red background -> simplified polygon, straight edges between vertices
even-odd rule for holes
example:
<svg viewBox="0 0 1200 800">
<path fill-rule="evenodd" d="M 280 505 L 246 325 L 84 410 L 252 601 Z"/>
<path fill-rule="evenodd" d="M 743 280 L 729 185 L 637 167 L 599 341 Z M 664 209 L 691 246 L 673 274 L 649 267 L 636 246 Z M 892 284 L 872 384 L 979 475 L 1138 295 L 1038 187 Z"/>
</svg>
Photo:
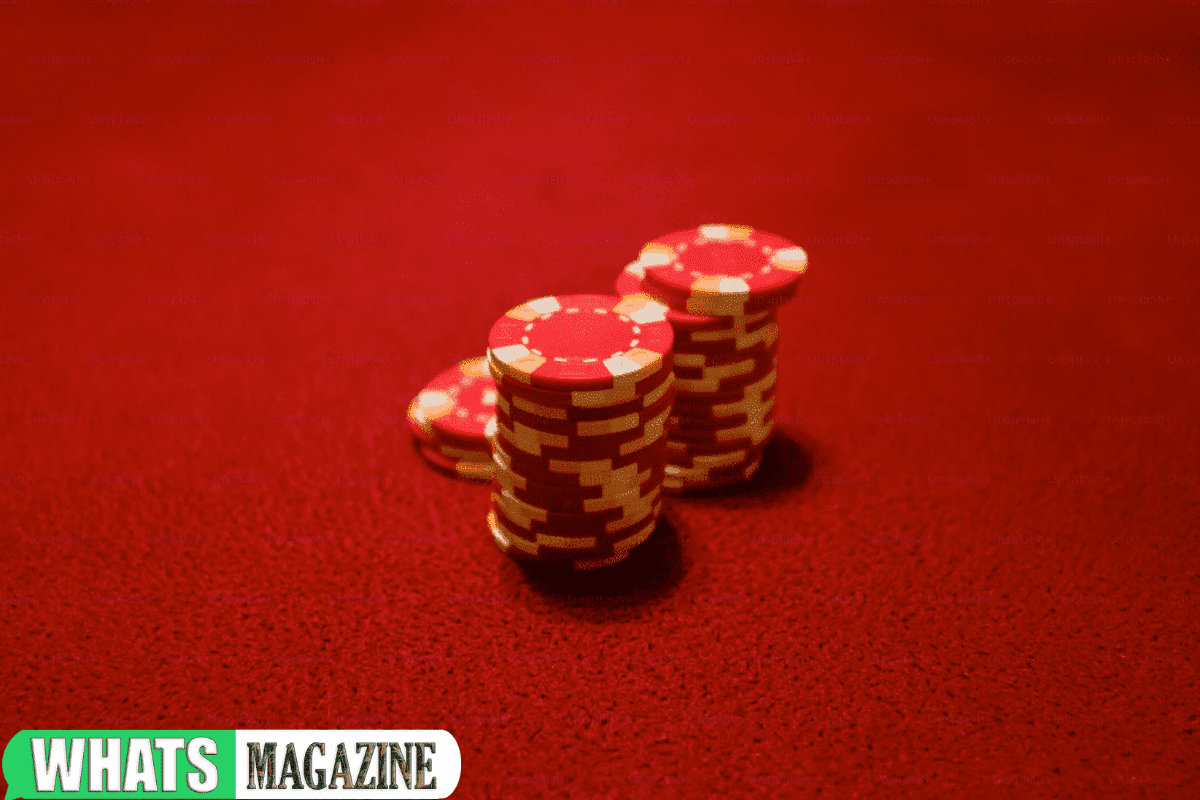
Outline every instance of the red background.
<svg viewBox="0 0 1200 800">
<path fill-rule="evenodd" d="M 23 728 L 446 727 L 463 746 L 461 797 L 1018 796 L 1194 796 L 1197 792 L 1197 418 L 1197 82 L 1195 5 L 1171 3 L 690 2 L 628 3 L 47 3 L 0 5 L 0 382 L 0 534 L 3 550 L 0 740 Z M 456 360 L 481 353 L 492 321 L 511 305 L 541 294 L 605 291 L 648 237 L 709 221 L 749 223 L 798 240 L 812 256 L 800 298 L 781 312 L 780 435 L 757 482 L 743 491 L 673 502 L 659 536 L 619 574 L 546 584 L 497 553 L 483 526 L 488 490 L 430 471 L 410 446 L 403 409 L 424 382 Z"/>
</svg>

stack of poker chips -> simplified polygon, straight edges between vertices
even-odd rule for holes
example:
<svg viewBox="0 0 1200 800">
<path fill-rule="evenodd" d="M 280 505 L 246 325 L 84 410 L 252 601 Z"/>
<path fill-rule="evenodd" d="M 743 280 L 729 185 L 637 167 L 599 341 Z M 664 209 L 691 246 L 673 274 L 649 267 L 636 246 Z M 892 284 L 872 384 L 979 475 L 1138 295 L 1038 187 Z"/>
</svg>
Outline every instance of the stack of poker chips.
<svg viewBox="0 0 1200 800">
<path fill-rule="evenodd" d="M 465 360 L 438 375 L 409 404 L 407 418 L 418 450 L 429 463 L 458 477 L 470 480 L 489 481 L 493 475 L 493 463 L 487 431 L 495 416 L 497 397 L 496 387 L 488 369 L 486 356 Z"/>
<path fill-rule="evenodd" d="M 774 422 L 778 329 L 775 309 L 795 294 L 799 278 L 808 266 L 805 250 L 781 237 L 744 226 L 706 225 L 660 237 L 644 246 L 637 261 L 627 266 L 618 279 L 617 292 L 628 297 L 653 298 L 671 307 L 667 317 L 675 331 L 674 366 L 677 394 L 671 418 L 664 486 L 669 492 L 715 487 L 748 480 L 759 468 Z"/>
<path fill-rule="evenodd" d="M 672 369 L 673 332 L 665 306 L 646 297 L 574 295 L 534 299 L 509 311 L 490 329 L 487 361 L 499 395 L 491 439 L 495 469 L 487 523 L 496 546 L 515 560 L 587 570 L 620 562 L 651 535 L 658 522 L 667 456 L 666 432 L 676 382 Z"/>
</svg>

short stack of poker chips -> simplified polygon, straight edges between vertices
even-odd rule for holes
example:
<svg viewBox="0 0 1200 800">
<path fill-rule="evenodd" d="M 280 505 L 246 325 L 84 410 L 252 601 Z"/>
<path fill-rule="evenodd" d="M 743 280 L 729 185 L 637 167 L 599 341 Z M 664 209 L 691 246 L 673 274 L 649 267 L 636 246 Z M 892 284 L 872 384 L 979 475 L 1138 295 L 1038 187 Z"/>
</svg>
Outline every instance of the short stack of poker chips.
<svg viewBox="0 0 1200 800">
<path fill-rule="evenodd" d="M 667 456 L 666 432 L 677 382 L 672 371 L 673 329 L 666 319 L 667 307 L 648 298 L 595 295 L 539 297 L 511 310 L 495 323 L 489 335 L 488 362 L 497 390 L 497 410 L 491 433 L 495 471 L 487 523 L 496 546 L 515 560 L 585 570 L 619 563 L 652 534 L 658 522 Z"/>
<path fill-rule="evenodd" d="M 435 377 L 409 405 L 407 417 L 418 450 L 431 465 L 465 479 L 484 481 L 491 480 L 494 470 L 487 430 L 496 413 L 497 396 L 496 387 L 488 368 L 486 356 L 465 360 Z"/>
<path fill-rule="evenodd" d="M 670 306 L 668 319 L 675 331 L 674 366 L 677 394 L 672 413 L 664 488 L 673 491 L 714 487 L 746 480 L 756 473 L 773 426 L 778 332 L 776 307 L 794 295 L 799 278 L 808 265 L 804 250 L 784 238 L 743 226 L 707 225 L 661 237 L 645 245 L 635 263 L 628 265 L 617 280 L 617 291 L 624 296 L 653 298 Z"/>
</svg>

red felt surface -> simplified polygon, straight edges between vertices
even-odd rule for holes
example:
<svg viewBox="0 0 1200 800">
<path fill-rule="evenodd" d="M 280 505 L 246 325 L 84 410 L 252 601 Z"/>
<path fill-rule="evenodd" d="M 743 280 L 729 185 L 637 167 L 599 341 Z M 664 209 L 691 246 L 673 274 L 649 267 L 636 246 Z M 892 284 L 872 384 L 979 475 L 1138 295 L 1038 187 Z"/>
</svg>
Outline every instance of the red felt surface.
<svg viewBox="0 0 1200 800">
<path fill-rule="evenodd" d="M 1196 796 L 1198 483 L 1196 155 L 1200 141 L 1194 6 L 1181 3 L 545 3 L 31 3 L 0 5 L 0 542 L 2 546 L 0 740 L 23 728 L 446 727 L 464 749 L 459 797 Z M 647 238 L 707 221 L 750 223 L 799 241 L 812 257 L 798 300 L 781 311 L 780 436 L 749 491 L 671 502 L 664 526 L 631 568 L 601 581 L 545 582 L 497 553 L 484 528 L 488 486 L 455 482 L 427 468 L 410 444 L 403 410 L 424 383 L 456 360 L 481 353 L 489 326 L 508 307 L 542 293 L 605 292 Z"/>
</svg>

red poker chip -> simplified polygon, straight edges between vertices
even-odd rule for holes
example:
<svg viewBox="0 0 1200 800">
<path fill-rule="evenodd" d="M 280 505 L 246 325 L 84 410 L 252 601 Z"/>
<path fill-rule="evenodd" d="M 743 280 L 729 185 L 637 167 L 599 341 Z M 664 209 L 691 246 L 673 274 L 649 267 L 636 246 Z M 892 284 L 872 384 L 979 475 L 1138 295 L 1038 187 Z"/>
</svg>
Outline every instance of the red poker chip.
<svg viewBox="0 0 1200 800">
<path fill-rule="evenodd" d="M 659 369 L 630 385 L 624 385 L 616 389 L 566 392 L 544 389 L 523 384 L 504 375 L 496 363 L 489 361 L 489 367 L 499 395 L 507 399 L 518 397 L 524 401 L 549 409 L 545 414 L 552 417 L 561 417 L 564 413 L 568 419 L 597 419 L 612 416 L 621 409 L 642 401 L 645 397 L 663 389 L 663 383 L 673 377 L 672 368 L 673 362 L 668 357 Z"/>
<path fill-rule="evenodd" d="M 518 561 L 547 565 L 569 565 L 577 559 L 586 560 L 609 557 L 614 553 L 613 547 L 602 543 L 597 539 L 591 542 L 581 539 L 565 543 L 569 546 L 554 546 L 561 544 L 547 542 L 545 536 L 539 543 L 537 534 L 522 529 L 509 523 L 494 503 L 490 503 L 487 521 L 494 540 L 503 552 Z"/>
<path fill-rule="evenodd" d="M 489 505 L 489 517 L 523 556 L 545 563 L 603 558 L 629 546 L 626 542 L 631 539 L 636 540 L 648 525 L 652 529 L 661 514 L 661 498 L 654 509 L 643 518 L 611 534 L 604 532 L 602 526 L 595 535 L 561 536 L 552 530 L 528 530 L 515 524 L 493 503 Z"/>
<path fill-rule="evenodd" d="M 680 405 L 672 407 L 670 420 L 701 427 L 722 428 L 733 427 L 750 420 L 762 418 L 770 413 L 774 404 L 775 390 L 771 389 L 762 396 L 747 399 L 744 403 L 732 406 L 733 412 L 717 414 L 714 410 L 717 406 L 705 405 Z M 731 406 L 718 406 L 725 411 Z"/>
<path fill-rule="evenodd" d="M 750 383 L 770 372 L 775 363 L 775 351 L 761 351 L 757 356 L 751 355 L 741 360 L 712 365 L 694 366 L 675 365 L 674 371 L 677 381 L 693 381 L 714 380 L 724 383 L 742 382 L 740 378 Z"/>
<path fill-rule="evenodd" d="M 568 436 L 540 431 L 518 423 L 513 429 L 497 421 L 496 441 L 503 443 L 510 450 L 514 449 L 532 456 L 570 461 L 589 461 L 606 458 L 613 458 L 648 447 L 665 435 L 669 412 L 669 408 L 663 407 L 658 415 L 642 423 L 636 428 L 599 436 Z"/>
<path fill-rule="evenodd" d="M 716 478 L 731 475 L 743 469 L 749 463 L 762 457 L 766 447 L 762 446 L 753 448 L 746 448 L 722 454 L 700 454 L 684 459 L 677 459 L 665 467 L 665 478 Z"/>
<path fill-rule="evenodd" d="M 594 438 L 642 427 L 648 422 L 660 416 L 672 406 L 675 393 L 672 385 L 667 391 L 661 393 L 656 401 L 647 406 L 642 406 L 611 417 L 584 420 L 552 419 L 514 404 L 506 411 L 502 406 L 498 406 L 496 412 L 497 423 L 513 429 L 514 422 L 545 433 L 578 438 Z"/>
<path fill-rule="evenodd" d="M 775 312 L 790 300 L 791 294 L 756 300 L 742 300 L 732 296 L 710 297 L 701 297 L 680 294 L 653 285 L 648 280 L 644 284 L 643 296 L 667 306 L 674 311 L 696 317 L 704 317 L 735 321 Z"/>
<path fill-rule="evenodd" d="M 718 474 L 713 474 L 703 477 L 668 476 L 664 481 L 664 492 L 674 494 L 695 490 L 719 488 L 749 481 L 761 467 L 762 457 L 760 456 L 743 466 Z"/>
<path fill-rule="evenodd" d="M 504 554 L 518 563 L 538 568 L 567 570 L 573 568 L 577 570 L 587 569 L 587 566 L 575 566 L 576 562 L 584 565 L 614 559 L 617 555 L 612 547 L 599 546 L 585 549 L 563 549 L 540 546 L 534 541 L 509 530 L 500 519 L 493 514 L 489 523 L 494 541 Z"/>
<path fill-rule="evenodd" d="M 696 455 L 708 455 L 730 452 L 741 449 L 752 449 L 756 447 L 763 447 L 773 431 L 774 424 L 773 419 L 758 427 L 754 436 L 740 436 L 735 439 L 718 439 L 706 432 L 695 433 L 691 438 L 681 438 L 677 435 L 671 436 L 667 449 L 667 463 L 679 463 L 681 459 L 690 458 Z"/>
<path fill-rule="evenodd" d="M 744 472 L 747 465 L 762 458 L 763 449 L 737 451 L 729 455 L 737 455 L 736 461 L 731 459 L 716 461 L 711 459 L 668 464 L 665 470 L 664 480 L 677 480 L 681 478 L 691 480 L 714 480 L 737 475 Z"/>
<path fill-rule="evenodd" d="M 685 454 L 672 454 L 664 472 L 664 482 L 669 478 L 678 478 L 682 474 L 700 475 L 702 473 L 713 473 L 719 475 L 760 457 L 766 449 L 766 442 L 756 447 L 747 447 L 721 452 Z"/>
<path fill-rule="evenodd" d="M 662 480 L 662 493 L 671 494 L 672 489 L 679 489 L 682 482 L 694 483 L 710 483 L 710 485 L 718 485 L 722 482 L 736 482 L 744 479 L 747 473 L 754 473 L 762 461 L 762 452 L 742 455 L 732 467 L 716 469 L 682 467 L 672 464 L 667 464 L 667 473 Z"/>
<path fill-rule="evenodd" d="M 505 478 L 513 474 L 497 469 L 495 473 L 496 479 L 502 486 L 508 481 L 505 491 L 524 502 L 551 511 L 577 513 L 590 513 L 594 508 L 606 506 L 610 503 L 625 504 L 650 495 L 661 485 L 665 463 L 644 471 L 645 480 L 630 487 L 621 486 L 616 489 L 602 486 L 590 487 L 568 487 L 548 485 L 525 480 L 523 488 Z"/>
<path fill-rule="evenodd" d="M 634 548 L 649 538 L 657 526 L 658 514 L 653 515 L 645 524 L 631 532 L 623 531 L 619 538 L 597 543 L 595 547 L 585 550 L 578 547 L 563 548 L 554 546 L 543 537 L 538 541 L 538 537 L 510 530 L 497 515 L 494 509 L 490 509 L 487 520 L 494 541 L 500 550 L 516 561 L 532 565 L 572 568 L 577 571 L 602 568 L 624 560 Z"/>
<path fill-rule="evenodd" d="M 494 463 L 483 463 L 471 461 L 461 461 L 448 457 L 429 446 L 422 444 L 417 448 L 427 462 L 438 469 L 449 473 L 459 478 L 472 481 L 489 481 L 493 478 Z"/>
<path fill-rule="evenodd" d="M 561 391 L 604 390 L 634 384 L 669 364 L 674 333 L 666 318 L 667 308 L 646 298 L 603 295 L 567 295 L 537 298 L 510 310 L 494 324 L 489 334 L 489 358 L 502 374 L 520 384 Z"/>
<path fill-rule="evenodd" d="M 769 386 L 761 391 L 743 393 L 738 398 L 726 403 L 714 403 L 708 399 L 698 399 L 694 394 L 682 399 L 677 397 L 675 402 L 671 404 L 671 416 L 690 421 L 701 422 L 710 422 L 718 426 L 736 425 L 739 418 L 744 421 L 750 416 L 760 413 L 764 405 L 774 397 L 778 387 Z"/>
<path fill-rule="evenodd" d="M 629 504 L 654 494 L 660 490 L 665 467 L 654 469 L 656 475 L 641 486 L 636 487 L 624 495 L 618 495 L 613 497 L 585 498 L 568 491 L 562 491 L 567 487 L 558 487 L 560 494 L 545 493 L 532 496 L 523 490 L 511 489 L 508 493 L 524 502 L 544 508 L 547 512 L 585 514 L 602 509 L 611 504 Z"/>
<path fill-rule="evenodd" d="M 695 370 L 677 369 L 676 396 L 681 402 L 700 401 L 706 398 L 716 401 L 732 398 L 752 392 L 764 391 L 776 382 L 776 360 L 773 355 L 770 359 L 756 360 L 747 372 L 745 366 L 735 369 L 735 365 L 724 365 L 720 367 L 702 368 L 700 377 L 688 377 L 695 374 Z"/>
<path fill-rule="evenodd" d="M 611 526 L 615 531 L 627 527 L 626 522 L 632 523 L 643 518 L 657 503 L 660 490 L 657 486 L 646 495 L 626 496 L 620 504 L 614 500 L 612 506 L 592 511 L 561 511 L 537 507 L 522 501 L 500 488 L 499 484 L 493 481 L 492 488 L 492 500 L 499 513 L 523 530 L 549 532 L 568 538 L 583 536 L 607 535 Z"/>
<path fill-rule="evenodd" d="M 408 417 L 415 436 L 428 444 L 436 441 L 457 443 L 475 449 L 488 449 L 485 428 L 493 415 L 496 402 L 496 387 L 488 370 L 486 358 L 478 357 L 465 360 L 439 374 L 421 391 L 409 406 Z"/>
<path fill-rule="evenodd" d="M 593 486 L 611 480 L 625 478 L 666 463 L 666 451 L 667 441 L 666 436 L 643 450 L 609 459 L 598 459 L 584 462 L 538 457 L 518 450 L 499 439 L 493 440 L 493 459 L 499 468 L 506 469 L 523 478 L 541 484 L 574 487 Z"/>
<path fill-rule="evenodd" d="M 701 406 L 713 408 L 715 412 L 722 408 L 727 408 L 733 404 L 739 404 L 762 396 L 776 387 L 777 373 L 772 371 L 756 382 L 737 388 L 732 388 L 717 392 L 695 392 L 681 388 L 677 390 L 674 407 L 690 406 Z"/>
<path fill-rule="evenodd" d="M 652 483 L 661 477 L 661 468 L 666 462 L 665 443 L 657 448 L 661 451 L 649 465 L 632 464 L 605 471 L 582 471 L 573 475 L 571 482 L 552 482 L 564 473 L 556 472 L 545 481 L 541 474 L 527 475 L 514 470 L 511 461 L 503 451 L 493 452 L 493 462 L 496 466 L 495 473 L 502 485 L 509 489 L 516 495 L 536 505 L 541 505 L 539 499 L 558 497 L 589 499 L 615 496 L 638 490 L 644 493 L 650 491 Z"/>
<path fill-rule="evenodd" d="M 673 440 L 668 447 L 667 463 L 676 466 L 692 466 L 699 467 L 706 464 L 710 467 L 723 463 L 722 458 L 731 458 L 731 454 L 765 447 L 765 440 L 755 444 L 744 440 L 736 441 L 695 441 Z M 728 464 L 739 463 L 729 459 Z"/>
<path fill-rule="evenodd" d="M 492 464 L 490 443 L 487 450 L 466 449 L 450 444 L 438 442 L 432 445 L 428 445 L 444 456 L 455 461 L 462 461 L 486 464 Z"/>
<path fill-rule="evenodd" d="M 577 435 L 598 435 L 609 432 L 616 433 L 620 428 L 631 426 L 635 419 L 640 424 L 658 415 L 666 403 L 672 402 L 676 393 L 674 389 L 674 374 L 667 374 L 667 379 L 652 393 L 624 405 L 613 405 L 611 414 L 594 414 L 595 409 L 585 409 L 587 414 L 575 414 L 563 409 L 554 409 L 528 401 L 521 397 L 505 397 L 501 394 L 497 406 L 497 421 L 520 422 L 531 427 L 538 427 L 548 432 L 559 433 L 573 432 Z"/>
<path fill-rule="evenodd" d="M 734 428 L 747 424 L 752 420 L 761 420 L 773 415 L 770 410 L 760 411 L 750 414 L 741 414 L 730 417 L 722 417 L 714 419 L 703 419 L 692 417 L 680 417 L 674 416 L 670 418 L 668 436 L 675 441 L 685 441 L 706 435 L 714 437 L 718 431 Z"/>
<path fill-rule="evenodd" d="M 572 544 L 584 540 L 593 540 L 593 547 L 622 538 L 642 526 L 661 511 L 661 499 L 657 498 L 635 507 L 636 513 L 633 517 L 593 515 L 581 515 L 573 522 L 559 522 L 554 519 L 544 522 L 532 519 L 527 526 L 508 513 L 496 498 L 491 497 L 491 507 L 504 526 L 515 535 L 534 541 L 536 536 L 551 537 L 564 540 L 563 550 L 575 550 Z"/>
<path fill-rule="evenodd" d="M 716 348 L 706 353 L 688 352 L 676 352 L 673 357 L 673 363 L 676 370 L 728 365 L 750 359 L 767 360 L 774 356 L 777 351 L 776 342 L 767 343 L 763 342 L 744 349 L 739 349 L 734 347 Z"/>
<path fill-rule="evenodd" d="M 712 434 L 719 430 L 746 423 L 750 418 L 743 414 L 730 418 L 720 418 L 716 420 L 707 420 L 672 416 L 669 421 L 668 437 L 675 439 L 680 434 L 698 434 L 702 432 Z"/>
<path fill-rule="evenodd" d="M 590 471 L 583 470 L 573 475 L 580 480 L 569 483 L 555 483 L 541 480 L 539 475 L 530 476 L 514 470 L 505 452 L 493 453 L 493 462 L 496 466 L 496 474 L 502 476 L 504 485 L 531 497 L 568 493 L 573 496 L 589 499 L 618 495 L 640 488 L 645 492 L 649 482 L 656 479 L 658 471 L 665 462 L 665 442 L 655 446 L 660 452 L 646 464 L 632 464 L 618 467 L 614 470 Z M 564 474 L 560 471 L 554 475 Z"/>
<path fill-rule="evenodd" d="M 704 368 L 701 378 L 686 378 L 676 374 L 676 398 L 686 403 L 690 401 L 699 402 L 705 399 L 716 399 L 748 397 L 764 391 L 775 385 L 778 374 L 775 355 L 768 359 L 755 359 L 755 365 L 746 372 L 728 365 L 722 365 L 728 374 L 722 375 L 720 367 Z"/>
<path fill-rule="evenodd" d="M 701 331 L 693 332 L 698 336 L 703 334 L 704 338 L 689 338 L 681 335 L 676 341 L 675 353 L 676 363 L 680 363 L 679 356 L 685 356 L 684 362 L 688 362 L 687 356 L 719 357 L 762 348 L 772 349 L 777 347 L 779 329 L 777 319 L 773 316 L 740 327 L 732 331 Z"/>
<path fill-rule="evenodd" d="M 672 428 L 668 437 L 675 446 L 684 445 L 692 451 L 705 448 L 727 448 L 733 445 L 740 447 L 752 447 L 761 444 L 770 434 L 774 427 L 773 415 L 768 414 L 766 419 L 761 421 L 755 420 L 745 425 L 713 430 Z"/>
<path fill-rule="evenodd" d="M 770 435 L 756 443 L 744 439 L 737 442 L 715 444 L 709 449 L 693 450 L 689 449 L 685 452 L 673 452 L 668 454 L 666 477 L 671 474 L 671 468 L 682 468 L 704 470 L 714 470 L 745 462 L 748 459 L 764 451 L 770 439 Z M 704 449 L 710 446 L 701 445 Z"/>
<path fill-rule="evenodd" d="M 694 314 L 748 313 L 753 309 L 778 305 L 794 294 L 801 274 L 807 270 L 807 254 L 795 243 L 776 235 L 746 226 L 724 225 L 703 225 L 696 228 L 662 236 L 644 246 L 637 261 L 645 268 L 644 286 L 672 298 L 681 297 L 687 302 L 684 306 L 668 303 L 674 308 L 684 308 Z"/>
<path fill-rule="evenodd" d="M 770 439 L 770 435 L 757 444 L 749 444 L 744 442 L 711 444 L 676 442 L 671 450 L 667 452 L 667 467 L 710 470 L 730 467 L 730 465 L 742 463 L 767 449 Z M 746 453 L 742 458 L 733 459 L 733 453 Z"/>
<path fill-rule="evenodd" d="M 742 315 L 719 317 L 725 323 L 720 326 L 682 331 L 677 333 L 676 339 L 688 346 L 720 341 L 753 333 L 765 326 L 778 321 L 778 315 L 774 308 L 748 315 Z"/>
<path fill-rule="evenodd" d="M 747 405 L 751 406 L 777 389 L 777 373 L 769 373 L 760 380 L 740 388 L 714 393 L 677 390 L 672 411 L 679 410 L 711 411 L 718 417 L 725 413 L 737 413 L 742 410 L 739 406 Z"/>
<path fill-rule="evenodd" d="M 410 402 L 407 411 L 407 422 L 411 433 L 415 441 L 420 444 L 435 445 L 437 441 L 429 422 L 420 411 L 418 401 L 420 394 Z"/>
<path fill-rule="evenodd" d="M 507 493 L 493 479 L 492 488 L 492 501 L 498 512 L 523 530 L 532 530 L 536 524 L 542 530 L 564 531 L 561 535 L 568 536 L 577 535 L 582 536 L 595 534 L 585 532 L 588 526 L 599 526 L 602 531 L 605 524 L 625 517 L 624 509 L 619 506 L 594 512 L 582 512 L 560 511 L 539 508 L 518 499 Z M 635 509 L 637 507 L 635 498 L 629 498 Z"/>
<path fill-rule="evenodd" d="M 681 331 L 723 328 L 728 325 L 728 317 L 692 314 L 677 309 L 647 291 L 645 287 L 645 269 L 638 261 L 628 265 L 618 276 L 616 283 L 617 293 L 622 296 L 642 294 L 668 305 L 667 319 L 677 331 Z"/>
</svg>

